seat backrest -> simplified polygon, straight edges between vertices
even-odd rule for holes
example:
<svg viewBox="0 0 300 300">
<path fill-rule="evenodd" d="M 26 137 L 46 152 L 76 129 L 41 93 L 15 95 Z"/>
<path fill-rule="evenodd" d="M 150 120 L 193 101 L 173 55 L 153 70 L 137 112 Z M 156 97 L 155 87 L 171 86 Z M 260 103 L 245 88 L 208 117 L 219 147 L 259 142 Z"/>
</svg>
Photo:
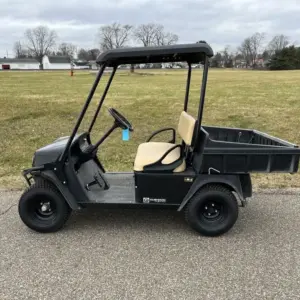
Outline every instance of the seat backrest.
<svg viewBox="0 0 300 300">
<path fill-rule="evenodd" d="M 196 121 L 193 117 L 184 111 L 183 110 L 180 116 L 178 125 L 178 129 L 177 129 L 179 134 L 187 146 L 191 146 L 194 133 L 194 132 Z"/>
</svg>

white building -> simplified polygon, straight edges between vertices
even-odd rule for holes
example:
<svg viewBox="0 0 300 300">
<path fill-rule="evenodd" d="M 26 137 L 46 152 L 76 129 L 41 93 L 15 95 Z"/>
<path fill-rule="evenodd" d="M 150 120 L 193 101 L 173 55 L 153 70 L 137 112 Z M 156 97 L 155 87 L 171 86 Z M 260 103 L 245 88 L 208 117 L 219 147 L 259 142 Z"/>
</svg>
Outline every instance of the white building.
<svg viewBox="0 0 300 300">
<path fill-rule="evenodd" d="M 82 69 L 90 69 L 90 66 L 88 62 L 86 61 L 75 60 L 72 62 L 73 68 L 74 70 L 79 69 L 79 70 Z"/>
<path fill-rule="evenodd" d="M 38 70 L 39 68 L 39 63 L 37 60 L 30 58 L 0 58 L 0 69 L 5 70 Z"/>
<path fill-rule="evenodd" d="M 95 60 L 90 60 L 89 63 L 90 68 L 94 70 L 96 70 L 100 68 L 98 64 L 97 64 Z"/>
<path fill-rule="evenodd" d="M 71 69 L 71 61 L 69 57 L 67 56 L 49 56 L 45 55 L 42 60 L 43 66 L 45 70 L 49 69 L 52 70 L 59 69 L 57 70 Z"/>
</svg>

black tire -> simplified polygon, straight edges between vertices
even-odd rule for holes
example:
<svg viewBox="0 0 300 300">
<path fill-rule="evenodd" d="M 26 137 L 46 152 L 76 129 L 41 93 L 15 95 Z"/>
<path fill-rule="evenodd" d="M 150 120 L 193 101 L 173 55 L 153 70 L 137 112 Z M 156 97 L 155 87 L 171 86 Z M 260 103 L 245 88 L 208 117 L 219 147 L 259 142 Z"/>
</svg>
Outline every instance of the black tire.
<svg viewBox="0 0 300 300">
<path fill-rule="evenodd" d="M 71 213 L 71 209 L 59 191 L 51 184 L 43 180 L 37 180 L 34 184 L 29 187 L 22 195 L 19 201 L 18 211 L 21 219 L 26 226 L 35 231 L 45 233 L 55 232 L 61 229 L 67 221 Z"/>
<path fill-rule="evenodd" d="M 205 236 L 217 236 L 225 233 L 231 229 L 235 223 L 238 217 L 238 204 L 236 198 L 231 191 L 222 185 L 212 184 L 201 189 L 191 198 L 185 211 L 185 219 L 192 229 Z"/>
</svg>

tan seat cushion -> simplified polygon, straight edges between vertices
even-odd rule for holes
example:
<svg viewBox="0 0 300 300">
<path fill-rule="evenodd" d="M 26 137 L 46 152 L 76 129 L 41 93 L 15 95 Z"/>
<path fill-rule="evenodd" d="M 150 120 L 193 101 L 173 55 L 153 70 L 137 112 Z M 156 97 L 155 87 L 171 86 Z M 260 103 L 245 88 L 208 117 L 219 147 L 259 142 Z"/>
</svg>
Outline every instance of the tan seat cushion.
<svg viewBox="0 0 300 300">
<path fill-rule="evenodd" d="M 184 111 L 182 111 L 182 112 L 179 119 L 178 128 L 178 132 L 186 144 L 186 145 L 190 146 L 192 142 L 194 132 L 196 121 L 193 117 Z"/>
<path fill-rule="evenodd" d="M 134 171 L 143 171 L 144 166 L 148 165 L 157 161 L 171 148 L 176 145 L 171 143 L 157 142 L 146 142 L 148 143 L 143 143 L 139 145 L 136 156 L 134 164 Z M 178 147 L 172 151 L 163 159 L 162 164 L 169 164 L 174 162 L 180 158 L 180 148 Z M 184 158 L 182 164 L 172 172 L 183 172 L 186 167 Z"/>
</svg>

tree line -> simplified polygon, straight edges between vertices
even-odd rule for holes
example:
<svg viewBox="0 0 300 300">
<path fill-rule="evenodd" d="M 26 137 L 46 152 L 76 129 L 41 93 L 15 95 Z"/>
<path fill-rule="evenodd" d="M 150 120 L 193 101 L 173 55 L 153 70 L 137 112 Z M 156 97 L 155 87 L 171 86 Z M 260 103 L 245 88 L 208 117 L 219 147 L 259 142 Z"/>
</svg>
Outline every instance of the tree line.
<svg viewBox="0 0 300 300">
<path fill-rule="evenodd" d="M 229 68 L 237 66 L 256 69 L 257 68 L 270 68 L 270 61 L 284 49 L 291 44 L 288 37 L 282 34 L 277 35 L 273 36 L 269 42 L 266 41 L 266 34 L 264 33 L 257 32 L 252 35 L 244 39 L 240 45 L 235 50 L 231 50 L 231 48 L 229 45 L 225 46 L 224 50 L 217 52 L 214 56 L 211 61 L 211 67 L 225 67 Z"/>
<path fill-rule="evenodd" d="M 178 35 L 171 32 L 166 31 L 163 25 L 154 23 L 143 24 L 136 27 L 127 24 L 123 25 L 115 22 L 114 24 L 102 26 L 98 29 L 97 36 L 99 48 L 90 49 L 78 48 L 75 44 L 65 42 L 57 45 L 58 36 L 55 30 L 51 30 L 46 26 L 39 26 L 25 31 L 23 40 L 15 42 L 14 47 L 15 58 L 21 58 L 30 57 L 38 60 L 41 68 L 43 68 L 42 61 L 44 55 L 69 56 L 72 60 L 76 54 L 78 59 L 87 61 L 96 59 L 100 52 L 105 50 L 124 47 L 128 47 L 130 42 L 142 44 L 143 46 L 168 45 L 174 44 L 178 42 Z"/>
<path fill-rule="evenodd" d="M 99 47 L 90 49 L 80 48 L 73 44 L 64 42 L 57 45 L 58 37 L 56 31 L 52 30 L 45 26 L 40 26 L 24 31 L 24 40 L 15 42 L 14 46 L 15 58 L 30 57 L 36 58 L 39 62 L 42 69 L 42 59 L 44 55 L 69 56 L 72 60 L 76 55 L 78 59 L 86 61 L 95 60 L 100 53 L 106 50 L 131 46 L 133 45 L 152 46 L 170 45 L 178 43 L 179 36 L 172 32 L 166 31 L 163 25 L 155 23 L 142 24 L 136 27 L 128 24 L 120 24 L 115 22 L 109 25 L 102 26 L 98 29 L 97 38 Z M 227 67 L 264 68 L 274 69 L 300 68 L 298 63 L 300 50 L 291 43 L 288 37 L 282 34 L 276 35 L 267 43 L 265 33 L 256 32 L 252 35 L 244 39 L 238 47 L 234 50 L 230 45 L 226 45 L 222 51 L 218 51 L 210 61 L 210 67 Z"/>
</svg>

